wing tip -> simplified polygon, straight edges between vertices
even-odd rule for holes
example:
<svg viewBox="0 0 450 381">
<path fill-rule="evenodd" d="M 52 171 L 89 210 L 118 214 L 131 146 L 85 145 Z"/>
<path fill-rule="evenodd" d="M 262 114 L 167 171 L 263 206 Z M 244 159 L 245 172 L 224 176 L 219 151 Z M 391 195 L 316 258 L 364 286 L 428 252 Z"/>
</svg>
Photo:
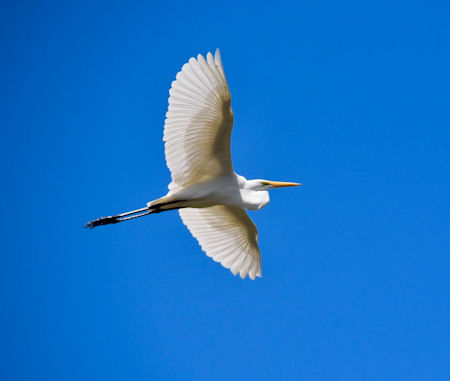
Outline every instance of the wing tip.
<svg viewBox="0 0 450 381">
<path fill-rule="evenodd" d="M 214 56 L 214 59 L 215 63 L 219 68 L 223 75 L 224 75 L 224 70 L 221 57 L 220 49 L 218 48 L 216 48 Z"/>
<path fill-rule="evenodd" d="M 262 278 L 262 275 L 260 270 L 257 270 L 259 271 L 255 273 L 250 271 L 246 272 L 240 271 L 242 272 L 239 272 L 240 279 L 244 279 L 247 277 L 253 281 L 256 280 L 257 277 Z M 239 273 L 237 272 L 235 273 L 230 269 L 231 272 L 236 276 Z"/>
</svg>

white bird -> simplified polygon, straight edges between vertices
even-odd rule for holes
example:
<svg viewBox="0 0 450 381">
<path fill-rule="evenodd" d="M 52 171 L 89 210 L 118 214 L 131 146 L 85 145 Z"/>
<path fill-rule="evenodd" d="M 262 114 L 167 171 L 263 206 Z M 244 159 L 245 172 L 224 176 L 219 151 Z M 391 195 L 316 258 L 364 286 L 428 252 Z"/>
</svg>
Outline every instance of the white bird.
<svg viewBox="0 0 450 381">
<path fill-rule="evenodd" d="M 243 279 L 248 275 L 252 279 L 261 275 L 261 260 L 256 227 L 244 210 L 259 210 L 269 203 L 269 189 L 281 187 L 302 185 L 294 182 L 281 182 L 258 179 L 248 180 L 234 172 L 231 159 L 230 142 L 233 123 L 233 113 L 231 107 L 231 97 L 224 71 L 219 50 L 217 49 L 214 56 L 209 52 L 205 58 L 201 55 L 191 59 L 182 68 L 171 85 L 168 110 L 164 128 L 165 156 L 172 178 L 167 195 L 147 203 L 147 207 L 116 215 L 97 219 L 85 224 L 89 228 L 119 222 L 155 213 L 178 209 L 182 220 L 208 256 L 230 270 L 235 276 L 238 272 Z"/>
</svg>

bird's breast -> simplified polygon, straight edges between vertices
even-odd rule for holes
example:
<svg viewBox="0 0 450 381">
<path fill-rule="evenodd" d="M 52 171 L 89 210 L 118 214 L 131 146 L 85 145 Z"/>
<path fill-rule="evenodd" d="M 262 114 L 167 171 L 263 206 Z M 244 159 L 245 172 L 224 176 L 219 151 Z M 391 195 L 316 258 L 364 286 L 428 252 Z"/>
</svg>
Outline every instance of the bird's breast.
<svg viewBox="0 0 450 381">
<path fill-rule="evenodd" d="M 268 204 L 270 200 L 268 191 L 255 191 L 246 189 L 242 189 L 240 193 L 241 193 L 241 197 L 243 202 L 243 208 L 250 210 L 257 210 L 261 209 Z"/>
</svg>

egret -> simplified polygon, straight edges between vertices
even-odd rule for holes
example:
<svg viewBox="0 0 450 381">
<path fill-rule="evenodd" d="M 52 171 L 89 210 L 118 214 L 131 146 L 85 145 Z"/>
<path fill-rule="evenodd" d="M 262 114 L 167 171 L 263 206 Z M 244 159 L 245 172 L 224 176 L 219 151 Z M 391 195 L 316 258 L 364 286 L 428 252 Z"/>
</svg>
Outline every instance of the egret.
<svg viewBox="0 0 450 381">
<path fill-rule="evenodd" d="M 234 172 L 231 158 L 230 143 L 234 117 L 231 105 L 231 98 L 222 63 L 220 52 L 217 48 L 214 57 L 210 52 L 204 57 L 200 54 L 195 58 L 191 58 L 182 68 L 171 85 L 168 110 L 166 114 L 164 129 L 165 156 L 172 180 L 167 194 L 161 198 L 148 202 L 146 207 L 128 212 L 101 218 L 88 222 L 85 227 L 92 229 L 97 226 L 117 223 L 151 214 L 177 209 L 183 222 L 208 256 L 230 270 L 235 275 L 239 273 L 242 279 L 248 275 L 252 280 L 261 275 L 261 260 L 256 226 L 244 210 L 259 210 L 269 203 L 269 189 L 302 185 L 294 182 L 283 182 L 258 179 L 248 180 Z"/>
</svg>

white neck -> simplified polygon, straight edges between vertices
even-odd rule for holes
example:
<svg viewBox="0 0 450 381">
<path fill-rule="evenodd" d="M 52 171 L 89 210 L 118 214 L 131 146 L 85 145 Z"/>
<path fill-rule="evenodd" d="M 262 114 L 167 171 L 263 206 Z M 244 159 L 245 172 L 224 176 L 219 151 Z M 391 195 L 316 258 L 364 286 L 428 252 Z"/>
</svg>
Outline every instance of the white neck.
<svg viewBox="0 0 450 381">
<path fill-rule="evenodd" d="M 242 176 L 239 182 L 240 188 L 240 194 L 245 208 L 249 210 L 258 210 L 262 208 L 270 202 L 269 191 L 261 189 L 261 184 L 260 180 L 247 180 L 244 178 Z"/>
</svg>

